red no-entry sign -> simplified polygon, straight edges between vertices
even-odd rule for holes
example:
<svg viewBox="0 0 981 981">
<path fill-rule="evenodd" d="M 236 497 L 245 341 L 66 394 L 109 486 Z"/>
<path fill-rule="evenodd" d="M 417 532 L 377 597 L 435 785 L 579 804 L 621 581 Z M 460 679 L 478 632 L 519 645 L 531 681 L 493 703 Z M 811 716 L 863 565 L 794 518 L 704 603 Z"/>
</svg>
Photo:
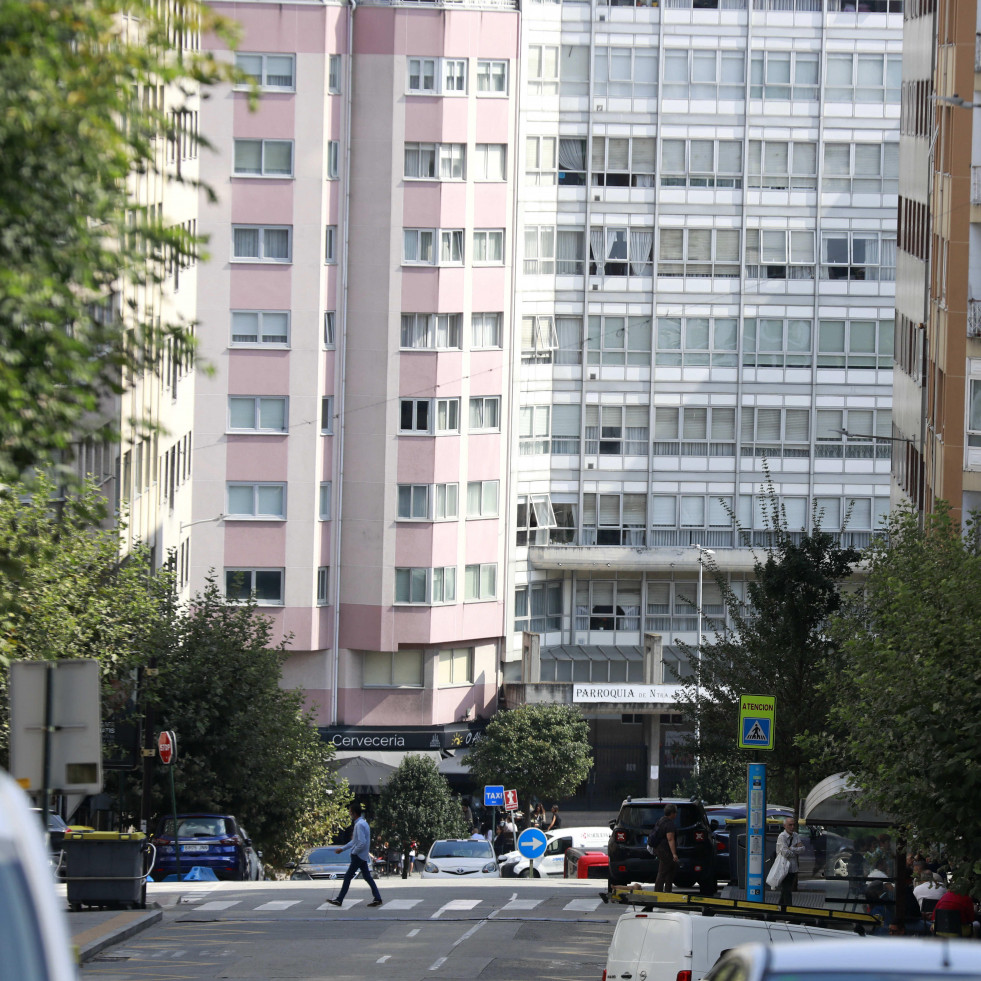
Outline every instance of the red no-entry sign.
<svg viewBox="0 0 981 981">
<path fill-rule="evenodd" d="M 160 762 L 164 764 L 170 764 L 175 761 L 177 753 L 176 737 L 174 731 L 163 731 L 159 734 L 157 746 Z"/>
</svg>

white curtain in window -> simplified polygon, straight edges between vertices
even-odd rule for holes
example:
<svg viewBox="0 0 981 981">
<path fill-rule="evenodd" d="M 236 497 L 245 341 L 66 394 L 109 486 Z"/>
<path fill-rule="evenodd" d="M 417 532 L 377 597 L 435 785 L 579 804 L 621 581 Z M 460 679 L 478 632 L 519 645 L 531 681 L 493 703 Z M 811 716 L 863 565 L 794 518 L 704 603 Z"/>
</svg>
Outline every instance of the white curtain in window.
<svg viewBox="0 0 981 981">
<path fill-rule="evenodd" d="M 557 349 L 554 356 L 554 363 L 559 364 L 581 364 L 582 346 L 582 319 L 575 317 L 556 317 L 556 323 Z"/>
<path fill-rule="evenodd" d="M 653 229 L 630 229 L 630 254 L 631 260 L 630 267 L 632 275 L 651 275 L 652 263 Z"/>
<path fill-rule="evenodd" d="M 590 228 L 590 258 L 595 264 L 597 276 L 605 273 L 604 231 L 602 228 Z"/>
<path fill-rule="evenodd" d="M 275 229 L 265 228 L 263 238 L 263 250 L 265 258 L 274 259 L 289 259 L 289 231 L 285 229 Z"/>
<path fill-rule="evenodd" d="M 566 171 L 581 172 L 586 170 L 585 148 L 587 142 L 583 139 L 559 139 L 559 168 Z"/>
<path fill-rule="evenodd" d="M 257 258 L 259 254 L 259 228 L 235 228 L 233 232 L 234 244 L 234 256 L 238 258 Z"/>
<path fill-rule="evenodd" d="M 559 228 L 557 232 L 556 240 L 557 262 L 556 270 L 559 274 L 572 275 L 581 275 L 583 271 L 583 242 L 584 232 L 580 230 L 568 230 Z"/>
</svg>

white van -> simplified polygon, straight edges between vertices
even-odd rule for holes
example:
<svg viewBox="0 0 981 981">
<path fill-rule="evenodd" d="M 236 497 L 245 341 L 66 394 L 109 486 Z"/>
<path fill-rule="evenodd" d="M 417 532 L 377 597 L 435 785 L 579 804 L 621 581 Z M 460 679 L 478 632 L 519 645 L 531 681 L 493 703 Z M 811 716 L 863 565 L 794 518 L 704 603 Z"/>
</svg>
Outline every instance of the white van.
<svg viewBox="0 0 981 981">
<path fill-rule="evenodd" d="M 857 936 L 844 930 L 720 915 L 706 916 L 685 912 L 655 910 L 648 912 L 629 912 L 619 918 L 610 946 L 603 981 L 620 981 L 624 979 L 645 979 L 649 981 L 700 981 L 724 952 L 747 942 L 777 943 L 825 939 L 840 939 Z"/>
<path fill-rule="evenodd" d="M 564 858 L 566 850 L 571 847 L 588 848 L 606 848 L 610 837 L 609 827 L 595 827 L 563 828 L 545 832 L 547 843 L 544 854 L 532 861 L 524 857 L 517 850 L 500 856 L 501 875 L 507 877 L 523 877 L 564 876 Z"/>
</svg>

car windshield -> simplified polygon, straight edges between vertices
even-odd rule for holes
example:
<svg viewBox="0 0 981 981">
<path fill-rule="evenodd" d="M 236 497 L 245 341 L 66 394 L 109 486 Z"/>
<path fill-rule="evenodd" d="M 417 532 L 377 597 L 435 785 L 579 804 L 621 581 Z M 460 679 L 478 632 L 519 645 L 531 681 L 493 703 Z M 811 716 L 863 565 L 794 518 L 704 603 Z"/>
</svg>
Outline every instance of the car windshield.
<svg viewBox="0 0 981 981">
<path fill-rule="evenodd" d="M 467 840 L 463 841 L 438 841 L 434 843 L 430 851 L 429 858 L 471 858 L 494 859 L 494 850 L 488 841 Z"/>
<path fill-rule="evenodd" d="M 227 823 L 225 818 L 219 817 L 197 816 L 196 817 L 178 818 L 178 832 L 180 837 L 221 837 L 227 833 Z M 173 818 L 164 821 L 162 829 L 160 833 L 166 835 L 173 835 Z"/>
<path fill-rule="evenodd" d="M 302 861 L 308 864 L 347 864 L 347 860 L 333 848 L 329 847 L 321 847 L 310 850 Z"/>
<path fill-rule="evenodd" d="M 622 827 L 634 829 L 651 829 L 664 814 L 664 804 L 651 805 L 626 806 L 621 809 L 619 823 Z M 676 821 L 680 829 L 698 822 L 698 814 L 695 808 L 679 806 Z"/>
</svg>

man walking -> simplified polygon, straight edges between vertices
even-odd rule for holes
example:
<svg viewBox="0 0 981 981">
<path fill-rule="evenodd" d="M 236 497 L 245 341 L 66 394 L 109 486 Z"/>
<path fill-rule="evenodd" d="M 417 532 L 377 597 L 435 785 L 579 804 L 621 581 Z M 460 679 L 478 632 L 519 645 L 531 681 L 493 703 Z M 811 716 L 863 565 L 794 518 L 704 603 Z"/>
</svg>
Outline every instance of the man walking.
<svg viewBox="0 0 981 981">
<path fill-rule="evenodd" d="M 656 892 L 673 892 L 673 878 L 678 866 L 678 859 L 676 838 L 677 828 L 676 818 L 677 806 L 670 803 L 665 806 L 663 814 L 655 826 L 649 838 L 648 851 L 658 857 L 658 868 L 654 887 Z"/>
<path fill-rule="evenodd" d="M 335 849 L 338 854 L 349 849 L 351 854 L 349 868 L 345 874 L 341 890 L 337 898 L 328 898 L 327 903 L 337 907 L 341 906 L 354 876 L 360 871 L 363 878 L 372 890 L 373 900 L 367 904 L 370 908 L 382 906 L 382 900 L 376 884 L 371 874 L 369 845 L 370 839 L 370 828 L 362 813 L 362 807 L 353 801 L 349 806 L 350 815 L 354 824 L 352 839 L 348 844 Z"/>
<path fill-rule="evenodd" d="M 786 858 L 789 864 L 788 872 L 780 884 L 780 905 L 791 905 L 793 901 L 793 893 L 796 889 L 798 882 L 799 856 L 804 852 L 805 847 L 796 829 L 796 821 L 792 816 L 784 819 L 784 829 L 778 837 L 776 845 L 776 853 Z"/>
</svg>

